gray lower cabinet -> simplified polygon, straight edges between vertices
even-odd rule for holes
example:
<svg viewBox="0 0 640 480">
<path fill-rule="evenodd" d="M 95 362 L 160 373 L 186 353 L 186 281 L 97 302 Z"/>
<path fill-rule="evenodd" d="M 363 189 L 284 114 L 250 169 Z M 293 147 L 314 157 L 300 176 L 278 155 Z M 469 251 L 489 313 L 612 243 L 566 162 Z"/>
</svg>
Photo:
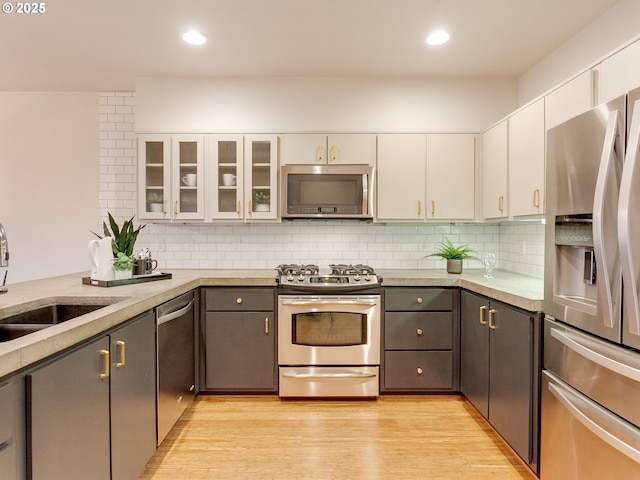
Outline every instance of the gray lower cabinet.
<svg viewBox="0 0 640 480">
<path fill-rule="evenodd" d="M 211 393 L 278 393 L 277 373 L 275 311 L 275 289 L 262 287 L 250 288 L 219 288 L 203 289 L 205 314 L 203 321 L 203 338 L 201 338 L 201 376 L 204 380 L 203 391 Z"/>
<path fill-rule="evenodd" d="M 419 393 L 450 391 L 457 391 L 459 384 L 459 289 L 423 287 L 390 287 L 385 289 L 384 340 L 384 358 L 381 391 L 388 393 L 394 392 Z"/>
<path fill-rule="evenodd" d="M 536 471 L 538 463 L 539 427 L 539 394 L 541 359 L 541 314 L 527 312 L 473 293 L 461 291 L 461 373 L 460 390 L 467 398 L 519 455 Z"/>
<path fill-rule="evenodd" d="M 0 381 L 0 478 L 8 480 L 22 480 L 26 478 L 25 464 L 24 429 L 24 383 L 24 376 L 16 375 Z"/>
<path fill-rule="evenodd" d="M 48 479 L 83 480 L 115 479 L 120 480 L 135 479 L 153 454 L 156 446 L 155 413 L 155 318 L 150 311 L 114 331 L 57 358 L 27 375 L 27 467 L 29 479 L 38 480 Z"/>
</svg>

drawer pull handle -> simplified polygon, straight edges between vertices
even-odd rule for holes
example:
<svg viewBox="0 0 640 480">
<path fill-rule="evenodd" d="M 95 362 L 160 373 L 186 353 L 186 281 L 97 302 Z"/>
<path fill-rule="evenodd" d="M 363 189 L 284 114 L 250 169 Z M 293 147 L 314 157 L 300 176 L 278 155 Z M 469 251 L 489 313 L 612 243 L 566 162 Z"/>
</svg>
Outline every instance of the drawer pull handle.
<svg viewBox="0 0 640 480">
<path fill-rule="evenodd" d="M 418 375 L 422 375 L 423 373 L 423 369 L 420 367 L 418 367 L 416 368 L 416 372 Z"/>
<path fill-rule="evenodd" d="M 485 319 L 484 321 L 484 312 L 486 311 L 487 307 L 485 306 L 481 306 L 479 312 L 479 321 L 481 325 L 486 325 L 487 323 Z"/>
<path fill-rule="evenodd" d="M 264 332 L 267 336 L 269 333 L 269 319 L 267 316 L 264 321 Z"/>
<path fill-rule="evenodd" d="M 423 334 L 423 330 L 419 328 L 416 331 L 417 336 L 422 336 Z"/>
<path fill-rule="evenodd" d="M 493 330 L 497 329 L 496 328 L 494 321 L 494 316 L 496 311 L 495 309 L 491 309 L 490 311 L 489 309 L 489 328 Z"/>
<path fill-rule="evenodd" d="M 236 303 L 239 305 L 242 304 L 243 301 L 241 297 L 239 297 L 236 299 Z"/>
<path fill-rule="evenodd" d="M 420 297 L 418 297 L 416 301 L 417 301 L 418 304 L 422 304 L 423 303 L 423 299 Z"/>
<path fill-rule="evenodd" d="M 109 369 L 110 367 L 110 354 L 108 350 L 100 350 L 100 355 L 103 357 L 104 361 L 104 372 L 99 375 L 99 378 L 102 379 L 108 378 L 110 373 Z"/>
<path fill-rule="evenodd" d="M 126 351 L 126 346 L 124 341 L 122 341 L 118 340 L 117 342 L 116 340 L 116 348 L 120 347 L 120 362 L 116 362 L 116 368 L 119 368 L 125 366 L 126 360 L 125 361 Z"/>
</svg>

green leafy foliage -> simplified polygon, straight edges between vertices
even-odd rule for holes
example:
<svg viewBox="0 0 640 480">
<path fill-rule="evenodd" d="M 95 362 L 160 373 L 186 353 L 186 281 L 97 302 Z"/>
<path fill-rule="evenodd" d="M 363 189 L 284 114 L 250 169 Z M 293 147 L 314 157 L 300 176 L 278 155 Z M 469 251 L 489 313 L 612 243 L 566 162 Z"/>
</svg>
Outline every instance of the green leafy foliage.
<svg viewBox="0 0 640 480">
<path fill-rule="evenodd" d="M 425 258 L 435 256 L 447 259 L 458 259 L 456 260 L 472 259 L 479 260 L 474 254 L 478 253 L 467 245 L 464 245 L 456 247 L 448 238 L 445 242 L 440 243 L 439 249 L 435 252 L 426 256 Z"/>
<path fill-rule="evenodd" d="M 258 203 L 265 204 L 270 202 L 270 196 L 269 194 L 262 191 L 257 191 L 259 192 L 256 192 L 254 197 L 257 204 Z"/>
<path fill-rule="evenodd" d="M 122 252 L 118 252 L 115 259 L 113 263 L 114 268 L 120 270 L 132 270 L 135 258 L 132 256 L 128 256 Z"/>
<path fill-rule="evenodd" d="M 133 253 L 133 249 L 140 231 L 140 230 L 147 225 L 142 225 L 135 229 L 133 225 L 133 217 L 122 224 L 120 228 L 112 215 L 108 212 L 109 227 L 105 221 L 103 224 L 104 237 L 108 236 L 113 238 L 112 246 L 114 257 L 118 257 L 118 253 L 123 253 L 126 257 L 131 257 Z M 104 238 L 94 232 L 93 232 L 98 238 Z"/>
</svg>

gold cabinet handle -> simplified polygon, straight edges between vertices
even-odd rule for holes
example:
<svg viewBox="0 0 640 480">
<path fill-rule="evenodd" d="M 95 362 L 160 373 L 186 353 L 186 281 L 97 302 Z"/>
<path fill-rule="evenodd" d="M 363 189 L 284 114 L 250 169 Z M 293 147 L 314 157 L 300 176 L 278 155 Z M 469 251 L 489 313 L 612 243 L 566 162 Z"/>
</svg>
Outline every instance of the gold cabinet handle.
<svg viewBox="0 0 640 480">
<path fill-rule="evenodd" d="M 240 215 L 241 205 L 241 201 L 238 200 L 237 205 L 237 214 Z"/>
<path fill-rule="evenodd" d="M 335 162 L 337 159 L 337 148 L 334 146 L 332 146 L 331 151 L 331 160 Z"/>
<path fill-rule="evenodd" d="M 236 303 L 239 305 L 242 304 L 243 300 L 241 297 L 239 297 L 236 299 Z"/>
<path fill-rule="evenodd" d="M 176 200 L 174 203 L 174 215 L 178 215 L 178 203 L 180 203 Z"/>
<path fill-rule="evenodd" d="M 499 196 L 498 199 L 498 210 L 502 213 L 504 212 L 504 208 L 503 204 L 504 198 L 503 196 Z"/>
<path fill-rule="evenodd" d="M 100 354 L 103 358 L 104 364 L 104 372 L 99 375 L 99 378 L 102 379 L 108 378 L 110 373 L 110 354 L 108 350 L 100 350 Z"/>
<path fill-rule="evenodd" d="M 324 148 L 321 146 L 319 146 L 316 151 L 317 161 L 320 162 L 324 162 Z"/>
<path fill-rule="evenodd" d="M 417 328 L 416 331 L 417 336 L 422 336 L 423 334 L 423 330 L 419 328 Z"/>
<path fill-rule="evenodd" d="M 264 321 L 264 332 L 267 336 L 269 333 L 269 319 L 267 316 Z"/>
<path fill-rule="evenodd" d="M 122 341 L 118 340 L 117 342 L 116 340 L 116 349 L 120 348 L 120 361 L 116 363 L 116 368 L 119 368 L 125 366 L 126 360 L 126 346 L 124 341 Z"/>
<path fill-rule="evenodd" d="M 420 297 L 419 296 L 416 300 L 416 301 L 418 304 L 422 304 L 423 303 L 423 299 Z"/>
<path fill-rule="evenodd" d="M 432 216 L 435 215 L 435 202 L 433 199 L 431 202 L 431 212 Z"/>
<path fill-rule="evenodd" d="M 248 203 L 247 214 L 251 215 L 252 214 L 251 205 L 251 200 L 248 200 Z"/>
<path fill-rule="evenodd" d="M 533 192 L 533 205 L 535 208 L 539 208 L 540 206 L 540 191 L 539 189 L 535 189 Z"/>
<path fill-rule="evenodd" d="M 495 309 L 491 309 L 490 311 L 489 309 L 489 328 L 493 330 L 497 329 L 494 323 L 494 316 L 496 311 Z"/>
<path fill-rule="evenodd" d="M 479 321 L 481 325 L 486 325 L 487 323 L 485 319 L 484 321 L 484 312 L 486 311 L 487 307 L 485 306 L 481 306 L 479 312 Z"/>
<path fill-rule="evenodd" d="M 416 372 L 418 375 L 422 375 L 423 373 L 423 369 L 420 367 L 418 367 L 416 368 Z"/>
<path fill-rule="evenodd" d="M 163 214 L 166 215 L 167 213 L 167 206 L 168 200 L 165 199 L 163 203 Z"/>
<path fill-rule="evenodd" d="M 421 202 L 419 199 L 417 202 L 417 215 L 420 216 L 421 214 Z"/>
</svg>

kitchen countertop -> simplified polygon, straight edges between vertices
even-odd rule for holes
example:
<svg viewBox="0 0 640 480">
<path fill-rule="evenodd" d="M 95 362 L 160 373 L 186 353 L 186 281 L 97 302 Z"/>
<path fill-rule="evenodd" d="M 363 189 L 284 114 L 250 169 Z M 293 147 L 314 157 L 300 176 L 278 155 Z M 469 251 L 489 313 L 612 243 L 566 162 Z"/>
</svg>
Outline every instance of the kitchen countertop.
<svg viewBox="0 0 640 480">
<path fill-rule="evenodd" d="M 0 378 L 24 368 L 36 362 L 114 327 L 126 320 L 151 309 L 181 294 L 202 286 L 276 286 L 274 269 L 262 270 L 171 270 L 172 278 L 163 280 L 105 288 L 82 284 L 82 277 L 89 276 L 87 272 L 43 279 L 9 285 L 9 293 L 0 296 L 0 319 L 41 306 L 66 302 L 108 305 L 103 308 L 76 318 L 11 341 L 0 343 Z M 543 279 L 497 270 L 494 279 L 484 279 L 484 269 L 466 270 L 463 274 L 448 274 L 443 270 L 383 270 L 378 272 L 383 278 L 383 286 L 451 286 L 464 288 L 530 311 L 542 311 Z"/>
</svg>

